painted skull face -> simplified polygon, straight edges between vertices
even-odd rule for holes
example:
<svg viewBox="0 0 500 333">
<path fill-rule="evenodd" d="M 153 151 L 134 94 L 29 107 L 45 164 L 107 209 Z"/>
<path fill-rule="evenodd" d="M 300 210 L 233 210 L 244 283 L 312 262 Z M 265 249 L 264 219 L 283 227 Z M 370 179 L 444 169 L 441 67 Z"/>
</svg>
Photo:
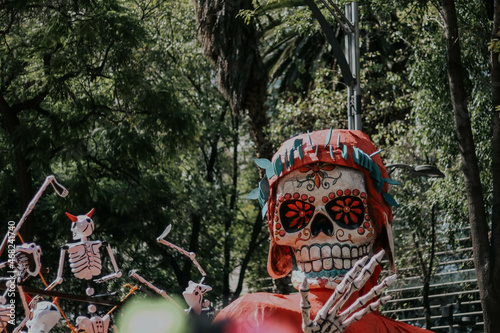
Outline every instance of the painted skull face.
<svg viewBox="0 0 500 333">
<path fill-rule="evenodd" d="M 26 325 L 28 329 L 28 333 L 40 333 L 49 332 L 57 323 L 61 317 L 60 313 L 58 309 L 55 305 L 50 302 L 46 301 L 42 301 L 37 303 L 36 307 L 33 313 L 33 317 L 29 320 Z"/>
<path fill-rule="evenodd" d="M 29 276 L 37 276 L 40 270 L 41 264 L 41 247 L 33 243 L 24 243 L 24 244 L 16 246 L 15 251 L 16 274 L 18 277 L 18 282 L 22 282 L 26 280 Z"/>
<path fill-rule="evenodd" d="M 320 162 L 306 165 L 289 173 L 278 182 L 275 201 L 274 228 L 274 239 L 278 245 L 291 247 L 293 256 L 292 284 L 297 288 L 306 277 L 311 288 L 334 288 L 358 259 L 366 255 L 373 256 L 373 245 L 376 235 L 369 215 L 364 175 L 355 169 Z"/>
<path fill-rule="evenodd" d="M 84 215 L 75 216 L 68 213 L 65 214 L 71 219 L 72 223 L 71 228 L 73 240 L 84 240 L 93 233 L 95 227 L 92 219 L 91 218 L 94 211 L 93 208 L 90 212 Z"/>
</svg>

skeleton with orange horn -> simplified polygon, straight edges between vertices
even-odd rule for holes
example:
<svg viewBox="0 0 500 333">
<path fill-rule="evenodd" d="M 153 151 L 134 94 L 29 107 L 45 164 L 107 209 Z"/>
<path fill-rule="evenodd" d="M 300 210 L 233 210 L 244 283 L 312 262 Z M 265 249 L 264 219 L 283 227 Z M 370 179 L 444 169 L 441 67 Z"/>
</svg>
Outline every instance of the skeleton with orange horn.
<svg viewBox="0 0 500 333">
<path fill-rule="evenodd" d="M 69 255 L 69 262 L 71 270 L 75 277 L 79 279 L 92 280 L 97 283 L 101 283 L 108 280 L 116 278 L 120 278 L 122 274 L 118 267 L 110 245 L 107 242 L 98 240 L 90 241 L 86 239 L 93 233 L 95 227 L 92 218 L 94 208 L 86 214 L 75 216 L 71 214 L 67 213 L 66 214 L 72 222 L 71 229 L 75 243 L 67 243 L 61 249 L 59 265 L 56 279 L 46 288 L 49 290 L 62 283 L 63 279 L 62 277 L 66 251 Z M 114 272 L 93 280 L 93 279 L 101 274 L 102 264 L 100 250 L 101 246 L 106 246 Z M 93 293 L 93 288 L 87 288 L 87 295 L 91 296 Z"/>
</svg>

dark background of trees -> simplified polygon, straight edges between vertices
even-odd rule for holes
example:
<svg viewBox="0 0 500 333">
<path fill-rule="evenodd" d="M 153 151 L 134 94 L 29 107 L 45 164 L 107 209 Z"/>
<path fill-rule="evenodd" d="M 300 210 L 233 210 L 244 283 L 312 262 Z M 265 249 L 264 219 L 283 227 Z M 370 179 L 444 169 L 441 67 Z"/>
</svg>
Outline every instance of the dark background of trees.
<svg viewBox="0 0 500 333">
<path fill-rule="evenodd" d="M 346 127 L 346 92 L 333 53 L 307 7 L 300 1 L 203 0 L 187 1 L 106 1 L 6 0 L 0 3 L 0 210 L 5 226 L 8 220 L 17 221 L 46 175 L 52 174 L 71 191 L 67 199 L 58 198 L 47 189 L 22 231 L 23 238 L 39 243 L 43 248 L 42 263 L 51 269 L 46 279 L 54 279 L 60 246 L 71 239 L 66 211 L 78 215 L 95 207 L 96 230 L 92 238 L 109 240 L 124 274 L 133 268 L 158 286 L 176 295 L 182 291 L 190 280 L 201 278 L 190 261 L 154 241 L 168 224 L 173 224 L 169 240 L 195 253 L 208 275 L 206 282 L 215 289 L 207 297 L 225 304 L 239 295 L 245 282 L 251 291 L 273 286 L 266 273 L 267 232 L 256 203 L 243 198 L 257 185 L 260 175 L 251 158 L 269 157 L 282 141 L 294 134 L 308 130 Z M 434 164 L 444 171 L 447 178 L 420 186 L 411 181 L 394 194 L 403 206 L 395 212 L 418 231 L 425 231 L 431 206 L 436 205 L 444 212 L 439 221 L 455 226 L 468 223 L 468 198 L 481 196 L 484 213 L 478 222 L 480 232 L 476 266 L 492 268 L 484 273 L 485 285 L 496 277 L 498 242 L 498 190 L 493 149 L 498 149 L 498 112 L 493 111 L 498 102 L 497 86 L 490 83 L 497 70 L 497 55 L 487 49 L 498 26 L 498 5 L 490 1 L 448 1 L 378 0 L 360 1 L 363 108 L 363 129 L 383 151 L 385 163 Z M 457 95 L 470 119 L 468 150 L 457 133 L 453 115 L 458 109 Z M 72 278 L 65 266 L 65 282 L 57 289 L 82 294 L 83 286 Z M 471 159 L 467 152 L 474 151 L 478 161 L 473 182 L 461 172 Z M 458 71 L 450 65 L 459 51 L 462 78 L 452 78 Z M 344 36 L 329 13 L 324 12 L 341 42 Z M 107 286 L 114 291 L 128 279 L 124 278 Z M 460 80 L 462 89 L 457 93 L 449 89 Z M 498 313 L 500 307 L 492 300 L 491 313 Z M 477 185 L 474 193 L 464 191 L 472 185 Z M 423 218 L 403 218 L 417 213 Z M 457 30 L 449 30 L 454 18 Z M 488 241 L 488 224 L 493 231 Z M 490 287 L 490 296 L 499 293 Z M 453 243 L 453 232 L 447 238 Z"/>
</svg>

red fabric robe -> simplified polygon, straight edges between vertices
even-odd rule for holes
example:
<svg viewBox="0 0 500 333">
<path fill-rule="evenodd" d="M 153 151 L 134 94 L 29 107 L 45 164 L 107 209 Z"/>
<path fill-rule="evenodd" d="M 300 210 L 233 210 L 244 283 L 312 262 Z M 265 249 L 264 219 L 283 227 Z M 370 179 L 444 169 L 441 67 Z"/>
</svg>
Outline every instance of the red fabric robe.
<svg viewBox="0 0 500 333">
<path fill-rule="evenodd" d="M 302 316 L 300 306 L 301 297 L 299 293 L 288 295 L 265 293 L 254 293 L 244 295 L 223 309 L 217 316 L 215 320 L 228 320 L 224 333 L 302 333 Z M 425 333 L 430 331 L 388 318 L 376 311 L 365 315 L 358 321 L 347 327 L 344 333 Z M 311 319 L 314 319 L 317 313 L 329 299 L 334 290 L 330 289 L 311 289 L 308 298 L 311 305 Z M 361 296 L 365 294 L 376 285 L 380 271 L 380 267 L 378 267 L 367 282 L 365 286 L 351 296 L 341 309 L 345 309 Z"/>
<path fill-rule="evenodd" d="M 300 306 L 300 293 L 286 295 L 263 293 L 246 294 L 232 303 L 219 313 L 216 320 L 228 320 L 228 325 L 226 325 L 225 333 L 302 333 L 302 318 Z M 382 315 L 378 311 L 367 314 L 359 321 L 355 322 L 348 326 L 344 333 L 360 333 L 364 332 L 379 333 L 422 333 L 430 331 L 396 321 Z M 311 304 L 311 318 L 314 319 L 318 311 L 328 299 L 333 290 L 319 289 L 312 289 L 309 295 L 309 300 Z"/>
</svg>

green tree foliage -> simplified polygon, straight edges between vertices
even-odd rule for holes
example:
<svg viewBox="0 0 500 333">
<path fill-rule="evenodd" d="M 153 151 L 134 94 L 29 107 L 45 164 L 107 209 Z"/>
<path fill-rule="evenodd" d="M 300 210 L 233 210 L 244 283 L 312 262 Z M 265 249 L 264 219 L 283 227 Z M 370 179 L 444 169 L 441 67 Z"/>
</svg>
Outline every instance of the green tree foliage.
<svg viewBox="0 0 500 333">
<path fill-rule="evenodd" d="M 243 262 L 248 267 L 251 254 L 248 250 L 253 221 L 257 221 L 254 243 L 263 241 L 261 220 L 256 220 L 257 211 L 255 203 L 239 199 L 250 191 L 257 180 L 257 169 L 250 160 L 254 154 L 249 138 L 248 120 L 245 115 L 232 114 L 213 81 L 215 74 L 202 55 L 196 36 L 194 8 L 191 2 L 131 1 L 107 1 L 99 3 L 84 1 L 46 1 L 2 2 L 0 57 L 0 100 L 1 128 L 0 209 L 3 221 L 18 220 L 27 205 L 22 200 L 23 193 L 29 200 L 47 174 L 53 174 L 71 192 L 65 200 L 46 193 L 39 202 L 22 234 L 28 241 L 31 237 L 43 248 L 42 263 L 52 270 L 44 276 L 49 282 L 55 278 L 60 246 L 71 241 L 70 222 L 63 213 L 83 214 L 95 207 L 96 230 L 91 239 L 107 240 L 112 246 L 124 277 L 107 285 L 96 286 L 98 294 L 116 290 L 125 282 L 137 282 L 126 277 L 129 269 L 137 269 L 139 274 L 170 293 L 180 294 L 190 280 L 199 281 L 201 276 L 187 258 L 157 243 L 156 239 L 168 224 L 173 224 L 168 240 L 194 253 L 208 274 L 206 282 L 214 288 L 208 298 L 215 302 L 229 287 L 219 278 L 224 270 L 231 272 Z M 83 295 L 86 285 L 73 277 L 66 261 L 63 284 L 55 290 Z M 62 300 L 60 304 L 74 322 L 75 316 L 86 313 L 84 305 Z M 112 270 L 107 255 L 103 250 L 104 272 Z M 30 186 L 23 190 L 20 184 L 22 179 Z M 42 288 L 41 282 L 33 278 L 32 284 Z M 240 185 L 239 178 L 252 180 Z M 231 228 L 226 229 L 226 221 L 231 221 Z M 99 308 L 99 314 L 110 309 Z"/>
<path fill-rule="evenodd" d="M 467 224 L 467 204 L 464 189 L 465 185 L 461 171 L 462 163 L 457 157 L 460 152 L 456 135 L 447 77 L 447 58 L 442 11 L 438 3 L 430 1 L 359 1 L 361 40 L 361 79 L 363 95 L 363 130 L 369 134 L 379 147 L 387 149 L 382 154 L 387 163 L 434 164 L 444 171 L 446 178 L 431 186 L 411 180 L 394 194 L 402 206 L 395 211 L 399 221 L 408 222 L 410 227 L 422 231 L 422 239 L 429 234 L 428 213 L 433 204 L 440 210 L 439 220 L 452 243 L 456 237 L 455 230 Z M 297 132 L 331 127 L 346 127 L 345 89 L 336 64 L 331 59 L 332 52 L 322 36 L 319 27 L 303 3 L 292 1 L 256 1 L 258 9 L 246 17 L 259 21 L 262 28 L 262 48 L 271 77 L 271 107 L 272 138 L 275 145 Z M 480 166 L 483 192 L 487 201 L 487 211 L 491 211 L 492 172 L 489 167 L 491 163 L 491 109 L 489 56 L 488 49 L 492 4 L 480 1 L 457 1 L 457 9 L 466 87 L 469 98 L 468 103 Z M 326 9 L 321 8 L 337 33 L 338 40 L 342 41 L 343 33 Z M 320 38 L 313 46 L 304 47 L 313 36 Z M 427 210 L 421 209 L 419 214 L 415 211 L 425 201 Z"/>
<path fill-rule="evenodd" d="M 189 281 L 201 278 L 189 260 L 154 241 L 169 223 L 173 225 L 168 240 L 194 253 L 209 274 L 206 282 L 214 288 L 210 300 L 223 295 L 226 301 L 239 294 L 245 275 L 255 290 L 270 286 L 266 271 L 267 233 L 254 202 L 240 199 L 258 183 L 257 167 L 250 161 L 256 151 L 265 155 L 294 133 L 331 127 L 346 128 L 346 90 L 331 49 L 307 7 L 300 1 L 240 1 L 235 8 L 210 7 L 208 1 L 180 2 L 107 0 L 102 2 L 45 0 L 3 1 L 0 5 L 0 207 L 3 221 L 17 220 L 45 176 L 52 173 L 72 192 L 66 200 L 46 194 L 40 201 L 22 235 L 43 245 L 42 263 L 51 268 L 46 279 L 53 279 L 61 245 L 70 240 L 69 224 L 64 211 L 80 215 L 95 206 L 96 239 L 107 239 L 115 249 L 117 260 L 125 274 L 132 268 L 161 288 L 179 294 Z M 439 223 L 465 224 L 467 213 L 459 153 L 447 83 L 446 47 L 440 8 L 434 1 L 359 1 L 361 18 L 361 52 L 364 129 L 381 149 L 386 163 L 436 164 L 447 176 L 439 181 L 408 180 L 395 194 L 402 206 L 395 212 L 401 220 L 425 235 L 431 205 L 440 207 Z M 457 1 L 465 80 L 487 212 L 491 212 L 491 104 L 488 61 L 489 22 L 492 9 L 487 1 Z M 85 287 L 73 280 L 66 264 L 62 291 L 81 293 Z M 344 34 L 327 10 L 322 9 L 341 42 Z M 229 288 L 229 276 L 237 268 L 241 269 L 237 288 Z M 86 312 L 68 301 L 62 304 L 73 316 Z M 242 54 L 252 55 L 256 71 L 236 64 L 250 64 Z M 196 39 L 218 32 L 210 45 Z M 218 14 L 223 25 L 214 24 L 207 13 Z M 268 139 L 264 134 L 267 115 L 270 121 Z M 110 284 L 109 290 L 117 290 L 122 280 Z M 209 64 L 202 54 L 202 48 L 216 66 Z M 419 209 L 424 201 L 428 210 Z M 448 234 L 453 241 L 453 227 Z"/>
</svg>

